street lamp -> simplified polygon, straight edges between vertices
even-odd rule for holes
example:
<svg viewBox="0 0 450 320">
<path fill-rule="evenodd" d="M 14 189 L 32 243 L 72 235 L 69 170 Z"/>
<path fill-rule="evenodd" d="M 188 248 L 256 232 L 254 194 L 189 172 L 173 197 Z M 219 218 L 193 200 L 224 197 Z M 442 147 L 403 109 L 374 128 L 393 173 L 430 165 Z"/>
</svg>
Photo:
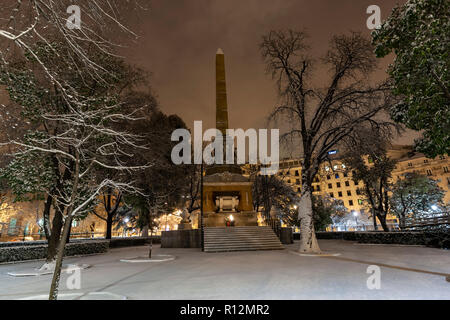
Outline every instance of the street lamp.
<svg viewBox="0 0 450 320">
<path fill-rule="evenodd" d="M 355 229 L 357 229 L 358 225 L 358 220 L 357 218 L 359 213 L 357 211 L 353 211 L 353 215 L 355 218 L 355 225 L 356 223 Z"/>
</svg>

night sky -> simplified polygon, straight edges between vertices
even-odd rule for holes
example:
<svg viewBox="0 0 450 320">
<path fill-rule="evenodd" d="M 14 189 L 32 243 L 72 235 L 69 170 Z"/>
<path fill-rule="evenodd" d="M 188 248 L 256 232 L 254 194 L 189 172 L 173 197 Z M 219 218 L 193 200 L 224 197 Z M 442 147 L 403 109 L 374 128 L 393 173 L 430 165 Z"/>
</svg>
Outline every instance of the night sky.
<svg viewBox="0 0 450 320">
<path fill-rule="evenodd" d="M 179 114 L 190 128 L 195 120 L 203 120 L 204 129 L 215 126 L 215 53 L 219 47 L 224 50 L 226 63 L 229 115 L 230 128 L 267 128 L 266 120 L 269 113 L 278 102 L 278 98 L 274 81 L 265 72 L 265 67 L 259 49 L 262 36 L 272 30 L 284 29 L 305 30 L 309 33 L 313 56 L 319 58 L 325 54 L 332 35 L 352 31 L 360 31 L 369 36 L 370 32 L 366 26 L 366 21 L 369 16 L 366 12 L 367 6 L 375 4 L 381 8 L 382 19 L 386 18 L 395 4 L 403 0 L 209 0 L 152 0 L 148 2 L 148 10 L 142 11 L 138 17 L 130 14 L 126 22 L 140 37 L 136 42 L 128 43 L 121 53 L 128 62 L 151 72 L 151 85 L 158 98 L 162 111 L 168 114 Z M 395 144 L 411 144 L 414 137 L 418 136 L 417 132 L 408 131 L 401 137 L 394 140 Z M 385 69 L 392 58 L 380 61 L 380 69 L 372 80 L 378 81 L 386 77 Z M 329 77 L 318 69 L 316 79 L 323 86 L 329 85 Z M 3 91 L 0 100 L 5 99 Z"/>
<path fill-rule="evenodd" d="M 130 62 L 152 72 L 152 85 L 157 95 L 163 112 L 180 114 L 190 128 L 195 120 L 203 120 L 205 126 L 210 127 L 214 126 L 215 116 L 215 53 L 219 47 L 224 50 L 226 61 L 230 128 L 259 128 L 266 127 L 266 117 L 278 100 L 275 86 L 269 75 L 265 74 L 265 68 L 258 48 L 262 35 L 273 29 L 290 28 L 296 30 L 305 29 L 309 34 L 314 56 L 321 57 L 326 51 L 332 34 L 347 32 L 351 30 L 363 32 L 369 36 L 370 32 L 366 26 L 366 21 L 369 16 L 365 11 L 369 5 L 376 4 L 381 7 L 382 19 L 386 18 L 398 0 L 375 1 L 371 0 L 234 0 L 151 0 L 148 12 L 141 14 L 139 25 L 134 26 L 142 38 L 123 52 Z M 380 64 L 380 70 L 376 75 L 376 81 L 384 77 L 389 58 Z M 413 134 L 409 133 L 400 139 L 396 139 L 395 143 L 411 143 Z M 325 84 L 329 81 L 322 73 L 318 79 Z"/>
</svg>

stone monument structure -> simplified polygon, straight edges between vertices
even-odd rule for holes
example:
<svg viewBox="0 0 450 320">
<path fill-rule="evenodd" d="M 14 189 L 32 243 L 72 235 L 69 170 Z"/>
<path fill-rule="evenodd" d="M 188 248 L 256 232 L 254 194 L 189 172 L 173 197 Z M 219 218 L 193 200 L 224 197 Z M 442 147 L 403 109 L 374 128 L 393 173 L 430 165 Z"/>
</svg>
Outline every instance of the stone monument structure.
<svg viewBox="0 0 450 320">
<path fill-rule="evenodd" d="M 205 171 L 203 190 L 204 223 L 205 227 L 221 227 L 227 225 L 227 221 L 232 220 L 234 226 L 257 226 L 257 214 L 253 211 L 252 192 L 252 182 L 247 178 L 242 175 L 242 171 L 240 166 L 236 164 L 209 165 Z M 221 131 L 224 138 L 224 145 L 230 137 L 225 134 L 228 127 L 228 111 L 226 81 L 225 66 L 225 57 L 222 50 L 218 49 L 216 56 L 216 128 Z"/>
</svg>

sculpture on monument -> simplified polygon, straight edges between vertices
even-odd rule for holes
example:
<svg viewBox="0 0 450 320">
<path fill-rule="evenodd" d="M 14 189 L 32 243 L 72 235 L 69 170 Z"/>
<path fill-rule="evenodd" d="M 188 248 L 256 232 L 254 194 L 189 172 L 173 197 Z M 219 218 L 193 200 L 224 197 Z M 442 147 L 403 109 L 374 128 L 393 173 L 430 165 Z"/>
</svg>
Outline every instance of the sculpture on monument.
<svg viewBox="0 0 450 320">
<path fill-rule="evenodd" d="M 178 229 L 181 230 L 187 230 L 192 228 L 190 219 L 190 215 L 187 209 L 185 208 L 184 208 L 181 213 L 180 216 L 182 219 L 178 225 Z"/>
</svg>

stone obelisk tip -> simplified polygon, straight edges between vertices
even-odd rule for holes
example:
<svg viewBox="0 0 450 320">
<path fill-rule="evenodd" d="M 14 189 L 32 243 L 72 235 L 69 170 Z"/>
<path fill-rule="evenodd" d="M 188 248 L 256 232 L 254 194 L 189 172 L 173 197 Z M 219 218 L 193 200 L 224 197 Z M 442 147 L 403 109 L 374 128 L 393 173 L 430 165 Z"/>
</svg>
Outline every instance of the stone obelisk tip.
<svg viewBox="0 0 450 320">
<path fill-rule="evenodd" d="M 218 49 L 216 56 L 216 128 L 221 131 L 224 136 L 228 127 L 228 120 L 227 97 L 226 83 L 225 68 L 225 57 L 222 49 Z"/>
</svg>

